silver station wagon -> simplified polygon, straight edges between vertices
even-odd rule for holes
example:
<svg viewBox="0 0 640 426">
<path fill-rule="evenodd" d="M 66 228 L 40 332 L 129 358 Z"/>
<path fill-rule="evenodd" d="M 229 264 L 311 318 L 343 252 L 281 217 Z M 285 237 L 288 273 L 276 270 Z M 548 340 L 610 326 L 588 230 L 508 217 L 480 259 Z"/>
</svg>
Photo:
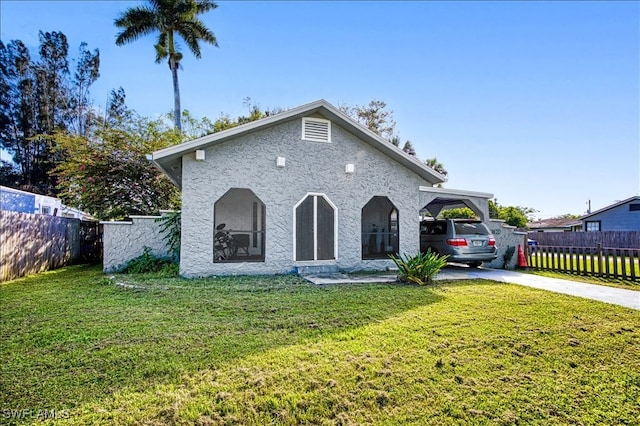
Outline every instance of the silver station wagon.
<svg viewBox="0 0 640 426">
<path fill-rule="evenodd" d="M 485 224 L 479 220 L 467 219 L 448 219 L 444 220 L 422 220 L 420 228 L 420 248 L 423 253 L 429 249 L 441 255 L 448 255 L 448 262 L 465 263 L 472 267 L 478 267 L 484 262 L 489 262 L 497 258 L 497 251 L 495 239 Z"/>
</svg>

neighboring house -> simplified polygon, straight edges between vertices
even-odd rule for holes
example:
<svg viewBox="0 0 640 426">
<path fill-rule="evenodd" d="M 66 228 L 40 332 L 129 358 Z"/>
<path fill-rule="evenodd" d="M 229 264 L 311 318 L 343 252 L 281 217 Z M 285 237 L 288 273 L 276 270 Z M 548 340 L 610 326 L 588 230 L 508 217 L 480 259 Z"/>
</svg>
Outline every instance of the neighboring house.
<svg viewBox="0 0 640 426">
<path fill-rule="evenodd" d="M 544 219 L 537 221 L 528 223 L 527 226 L 531 232 L 578 232 L 582 231 L 582 221 L 578 219 L 554 218 L 549 219 Z"/>
<path fill-rule="evenodd" d="M 419 250 L 420 212 L 427 210 L 435 217 L 444 208 L 469 206 L 482 220 L 489 221 L 488 202 L 493 194 L 434 187 L 445 181 L 445 177 L 353 120 L 323 99 L 257 121 L 154 152 L 149 157 L 182 191 L 182 228 L 180 270 L 183 276 L 194 277 L 221 274 L 270 274 L 300 271 L 361 270 L 381 270 L 393 266 L 388 254 L 416 254 Z"/>
<path fill-rule="evenodd" d="M 583 227 L 584 231 L 640 231 L 640 196 L 634 196 L 583 216 L 580 218 L 583 222 Z"/>
<path fill-rule="evenodd" d="M 0 210 L 32 214 L 38 214 L 71 218 L 76 218 L 86 220 L 94 219 L 91 216 L 79 210 L 66 206 L 57 198 L 33 193 L 3 186 L 0 186 Z"/>
</svg>

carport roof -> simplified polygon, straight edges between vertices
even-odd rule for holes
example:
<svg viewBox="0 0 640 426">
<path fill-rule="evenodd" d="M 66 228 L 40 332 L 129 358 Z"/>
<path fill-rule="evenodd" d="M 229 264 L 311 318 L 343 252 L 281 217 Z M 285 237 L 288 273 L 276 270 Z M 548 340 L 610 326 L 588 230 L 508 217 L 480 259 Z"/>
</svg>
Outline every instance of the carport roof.
<svg viewBox="0 0 640 426">
<path fill-rule="evenodd" d="M 483 199 L 487 200 L 493 198 L 493 194 L 489 193 L 445 188 L 431 187 L 422 186 L 418 189 L 423 192 L 427 192 L 438 195 L 437 197 L 429 202 L 426 208 L 435 218 L 445 207 L 450 208 L 459 208 L 468 207 L 475 211 L 472 205 L 476 207 L 473 199 Z"/>
</svg>

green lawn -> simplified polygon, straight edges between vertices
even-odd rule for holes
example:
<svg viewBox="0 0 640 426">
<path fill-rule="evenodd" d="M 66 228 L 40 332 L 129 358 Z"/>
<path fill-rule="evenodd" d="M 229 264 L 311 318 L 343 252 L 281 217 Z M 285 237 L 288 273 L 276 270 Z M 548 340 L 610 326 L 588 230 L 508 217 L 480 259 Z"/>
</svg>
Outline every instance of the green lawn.
<svg viewBox="0 0 640 426">
<path fill-rule="evenodd" d="M 116 286 L 95 267 L 73 267 L 1 285 L 0 423 L 26 422 L 54 413 L 62 424 L 419 424 L 639 424 L 640 384 L 640 312 L 597 302 L 515 286 L 478 280 L 442 282 L 431 288 L 403 285 L 358 285 L 314 286 L 295 276 L 222 278 L 191 281 L 144 276 L 117 276 L 131 287 Z"/>
<path fill-rule="evenodd" d="M 609 279 L 613 281 L 627 281 L 629 286 L 640 285 L 640 266 L 637 257 L 621 256 L 610 256 L 604 255 L 600 257 L 595 255 L 583 254 L 573 254 L 541 251 L 553 248 L 543 247 L 539 251 L 531 254 L 528 260 L 529 266 L 536 268 L 569 274 L 573 273 L 598 278 Z"/>
<path fill-rule="evenodd" d="M 542 276 L 579 282 L 627 289 L 640 291 L 640 281 L 636 281 L 625 279 L 626 280 L 621 279 L 609 278 L 587 275 L 580 275 L 573 273 L 563 272 L 548 270 L 539 270 L 531 268 L 527 270 L 519 270 L 518 272 L 530 273 L 530 274 Z"/>
</svg>

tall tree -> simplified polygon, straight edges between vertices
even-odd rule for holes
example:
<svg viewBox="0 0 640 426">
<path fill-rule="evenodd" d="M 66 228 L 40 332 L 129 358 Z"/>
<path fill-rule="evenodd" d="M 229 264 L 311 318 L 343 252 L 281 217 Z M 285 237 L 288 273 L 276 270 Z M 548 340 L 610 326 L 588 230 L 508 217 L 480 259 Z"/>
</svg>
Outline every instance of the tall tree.
<svg viewBox="0 0 640 426">
<path fill-rule="evenodd" d="M 51 136 L 56 132 L 69 130 L 85 133 L 92 112 L 89 97 L 89 88 L 98 76 L 99 59 L 97 49 L 92 55 L 82 43 L 74 80 L 70 79 L 67 38 L 62 32 L 39 32 L 40 42 L 38 60 L 32 60 L 29 50 L 20 40 L 12 40 L 7 44 L 0 42 L 0 146 L 13 154 L 13 161 L 19 170 L 20 177 L 18 185 L 30 190 L 56 195 L 55 178 L 51 172 L 60 160 L 60 153 L 55 148 L 55 141 Z"/>
<path fill-rule="evenodd" d="M 392 141 L 395 126 L 396 124 L 393 118 L 393 111 L 386 110 L 386 102 L 373 99 L 367 106 L 361 106 L 357 105 L 353 107 L 346 105 L 341 106 L 340 110 L 372 131 L 386 139 L 391 141 L 395 146 L 399 145 Z"/>
<path fill-rule="evenodd" d="M 73 92 L 70 97 L 72 115 L 71 124 L 75 128 L 75 132 L 81 135 L 85 135 L 94 118 L 89 97 L 89 87 L 96 81 L 100 75 L 99 70 L 100 58 L 98 49 L 95 49 L 93 53 L 88 49 L 86 43 L 82 42 L 79 49 L 79 54 L 74 75 L 73 84 Z"/>
<path fill-rule="evenodd" d="M 172 75 L 174 95 L 174 121 L 176 129 L 181 130 L 181 119 L 180 96 L 178 80 L 178 70 L 180 62 L 183 56 L 177 47 L 175 39 L 179 35 L 197 59 L 201 58 L 200 40 L 218 47 L 215 35 L 205 26 L 198 16 L 216 8 L 217 4 L 209 0 L 149 0 L 149 5 L 130 8 L 123 12 L 115 21 L 115 26 L 123 30 L 117 35 L 116 44 L 120 46 L 136 40 L 140 37 L 154 33 L 159 33 L 155 47 L 157 64 L 166 59 Z"/>
<path fill-rule="evenodd" d="M 108 97 L 107 108 L 105 114 L 105 122 L 108 124 L 113 125 L 124 120 L 130 119 L 133 113 L 128 108 L 125 103 L 126 99 L 126 95 L 123 88 L 120 86 L 118 90 L 112 89 Z"/>
</svg>

